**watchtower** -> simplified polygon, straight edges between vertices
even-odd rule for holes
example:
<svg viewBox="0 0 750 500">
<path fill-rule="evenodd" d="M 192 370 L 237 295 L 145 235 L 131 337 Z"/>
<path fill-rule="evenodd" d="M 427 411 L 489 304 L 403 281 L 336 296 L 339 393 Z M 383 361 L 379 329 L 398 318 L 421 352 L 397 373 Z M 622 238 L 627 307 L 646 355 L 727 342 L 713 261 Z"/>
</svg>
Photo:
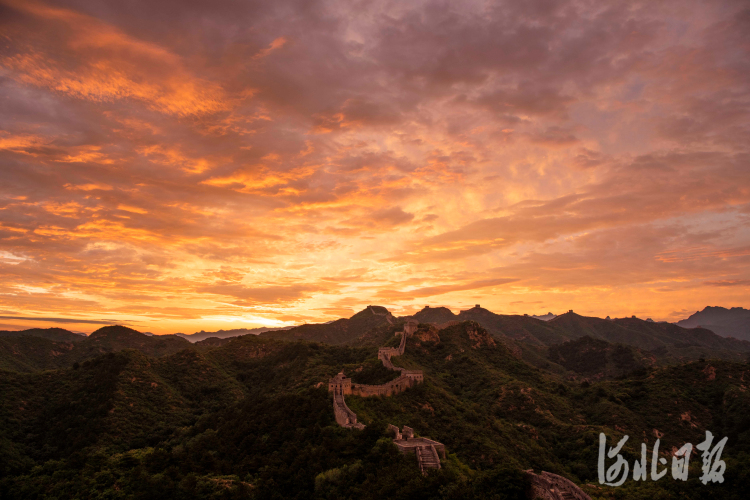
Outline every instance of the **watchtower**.
<svg viewBox="0 0 750 500">
<path fill-rule="evenodd" d="M 407 337 L 411 336 L 417 331 L 419 323 L 419 321 L 414 318 L 408 318 L 405 323 L 404 326 L 404 333 L 405 331 Z"/>
<path fill-rule="evenodd" d="M 348 395 L 352 394 L 351 379 L 346 377 L 343 371 L 341 371 L 334 377 L 329 380 L 329 391 L 335 394 Z"/>
</svg>

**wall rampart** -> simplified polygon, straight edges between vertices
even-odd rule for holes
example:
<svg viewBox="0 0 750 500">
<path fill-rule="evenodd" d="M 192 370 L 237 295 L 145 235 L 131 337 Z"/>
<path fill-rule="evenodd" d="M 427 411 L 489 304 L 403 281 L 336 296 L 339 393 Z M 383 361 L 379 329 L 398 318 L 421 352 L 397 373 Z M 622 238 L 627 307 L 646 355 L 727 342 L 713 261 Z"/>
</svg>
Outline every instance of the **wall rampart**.
<svg viewBox="0 0 750 500">
<path fill-rule="evenodd" d="M 533 498 L 540 498 L 546 500 L 590 500 L 592 499 L 573 482 L 561 476 L 554 474 L 545 471 L 538 475 L 530 470 L 526 472 L 530 479 L 531 483 Z"/>
<path fill-rule="evenodd" d="M 363 424 L 357 422 L 357 416 L 353 411 L 349 409 L 345 402 L 343 394 L 336 392 L 338 393 L 334 393 L 334 410 L 336 422 L 343 427 L 352 428 L 364 428 Z"/>
<path fill-rule="evenodd" d="M 357 384 L 352 384 L 351 389 L 351 394 L 365 397 L 374 396 L 389 396 L 397 394 L 410 387 L 412 387 L 423 381 L 423 377 L 422 372 L 413 371 L 408 375 L 403 374 L 397 378 L 384 384 L 377 385 Z"/>
<path fill-rule="evenodd" d="M 391 361 L 392 356 L 402 355 L 405 351 L 406 339 L 416 332 L 419 322 L 411 318 L 406 321 L 399 347 L 382 347 L 378 349 L 378 357 L 386 368 L 396 371 L 400 371 L 401 375 L 396 379 L 380 385 L 354 384 L 341 372 L 329 380 L 329 390 L 334 396 L 334 410 L 337 423 L 345 427 L 353 427 L 364 428 L 363 424 L 357 423 L 356 416 L 345 404 L 344 396 L 352 394 L 364 397 L 379 396 L 391 396 L 399 393 L 424 381 L 423 374 L 421 370 L 411 370 L 394 366 Z M 375 311 L 371 309 L 375 315 Z"/>
</svg>

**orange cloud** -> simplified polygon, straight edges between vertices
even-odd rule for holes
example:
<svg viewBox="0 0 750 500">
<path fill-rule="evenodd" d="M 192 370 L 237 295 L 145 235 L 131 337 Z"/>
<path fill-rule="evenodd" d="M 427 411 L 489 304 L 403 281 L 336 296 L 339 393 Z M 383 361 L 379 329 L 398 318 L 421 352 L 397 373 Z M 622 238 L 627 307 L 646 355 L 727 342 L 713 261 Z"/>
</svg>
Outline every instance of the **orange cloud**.
<svg viewBox="0 0 750 500">
<path fill-rule="evenodd" d="M 0 308 L 26 325 L 30 318 L 117 318 L 159 333 L 219 329 L 235 322 L 316 321 L 354 312 L 378 299 L 398 314 L 413 313 L 416 301 L 435 297 L 457 309 L 477 303 L 499 312 L 575 311 L 604 316 L 640 315 L 667 320 L 711 304 L 747 307 L 750 187 L 748 140 L 750 87 L 744 52 L 748 17 L 739 4 L 668 0 L 658 12 L 617 0 L 596 8 L 570 0 L 538 9 L 517 1 L 476 11 L 463 4 L 369 2 L 358 7 L 287 2 L 219 3 L 78 1 L 63 8 L 52 2 L 1 0 L 0 100 Z"/>
<path fill-rule="evenodd" d="M 184 66 L 179 57 L 157 45 L 133 38 L 114 27 L 87 15 L 70 10 L 47 6 L 40 2 L 10 2 L 11 7 L 36 17 L 54 28 L 60 26 L 65 30 L 58 30 L 68 51 L 76 56 L 72 62 L 56 57 L 57 47 L 48 46 L 49 51 L 40 50 L 28 45 L 15 33 L 13 39 L 22 51 L 2 58 L 0 64 L 11 70 L 18 80 L 26 84 L 47 88 L 74 97 L 97 102 L 104 102 L 130 98 L 143 101 L 157 111 L 182 116 L 199 115 L 228 109 L 229 104 L 220 86 L 192 75 Z"/>
<path fill-rule="evenodd" d="M 481 289 L 491 287 L 496 287 L 518 281 L 519 279 L 505 278 L 472 281 L 467 283 L 431 286 L 418 288 L 411 290 L 400 290 L 386 289 L 377 291 L 377 296 L 385 299 L 394 300 L 410 300 L 416 298 L 432 297 L 449 293 Z"/>
</svg>

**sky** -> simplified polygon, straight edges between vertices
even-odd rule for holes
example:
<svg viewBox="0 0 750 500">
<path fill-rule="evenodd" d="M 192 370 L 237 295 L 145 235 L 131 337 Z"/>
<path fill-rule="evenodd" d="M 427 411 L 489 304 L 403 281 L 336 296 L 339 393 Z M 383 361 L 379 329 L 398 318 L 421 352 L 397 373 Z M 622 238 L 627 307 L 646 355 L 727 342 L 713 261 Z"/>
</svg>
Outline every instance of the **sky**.
<svg viewBox="0 0 750 500">
<path fill-rule="evenodd" d="M 159 334 L 321 322 L 351 315 L 370 304 L 384 305 L 396 315 L 412 314 L 426 305 L 450 307 L 455 312 L 477 305 L 502 314 L 577 313 L 590 316 L 631 316 L 676 322 L 709 305 L 750 307 L 750 7 L 746 1 L 426 1 L 70 0 L 64 1 L 0 0 L 0 330 L 57 326 L 85 333 L 113 323 Z"/>
</svg>

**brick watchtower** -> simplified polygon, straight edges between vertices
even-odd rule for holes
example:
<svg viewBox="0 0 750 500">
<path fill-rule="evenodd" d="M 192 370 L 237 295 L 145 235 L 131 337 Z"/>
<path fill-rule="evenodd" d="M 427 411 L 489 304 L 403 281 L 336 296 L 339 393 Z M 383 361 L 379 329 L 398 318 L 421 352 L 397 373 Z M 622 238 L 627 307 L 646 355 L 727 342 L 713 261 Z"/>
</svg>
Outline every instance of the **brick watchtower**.
<svg viewBox="0 0 750 500">
<path fill-rule="evenodd" d="M 335 394 L 348 395 L 352 395 L 352 390 L 351 386 L 352 384 L 351 379 L 346 377 L 343 371 L 341 371 L 334 377 L 329 380 L 329 391 Z"/>
</svg>

